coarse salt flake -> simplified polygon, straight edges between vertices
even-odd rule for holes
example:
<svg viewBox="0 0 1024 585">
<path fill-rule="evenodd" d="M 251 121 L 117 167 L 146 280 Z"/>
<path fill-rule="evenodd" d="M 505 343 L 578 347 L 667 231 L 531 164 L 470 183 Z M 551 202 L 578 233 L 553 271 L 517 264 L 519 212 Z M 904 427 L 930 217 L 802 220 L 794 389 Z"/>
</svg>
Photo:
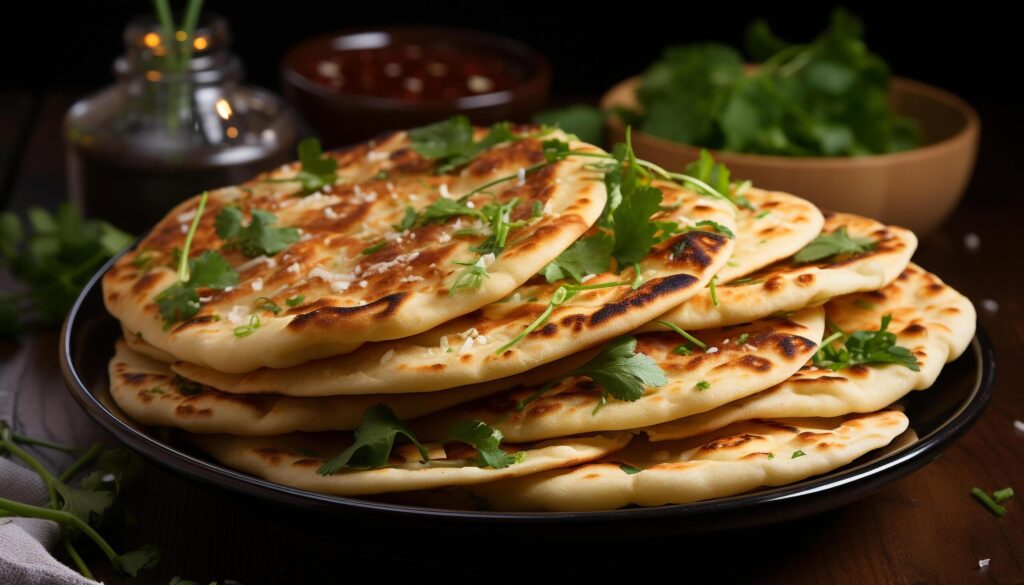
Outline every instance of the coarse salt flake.
<svg viewBox="0 0 1024 585">
<path fill-rule="evenodd" d="M 390 155 L 387 151 L 370 150 L 366 156 L 367 161 L 372 162 L 377 162 L 389 159 Z"/>
<path fill-rule="evenodd" d="M 251 284 L 253 291 L 262 291 L 264 286 L 264 282 L 262 278 L 258 278 L 253 280 Z"/>
<path fill-rule="evenodd" d="M 978 564 L 979 568 L 983 568 L 988 566 L 990 563 L 990 559 L 982 559 L 978 561 Z"/>
<path fill-rule="evenodd" d="M 1013 424 L 1015 429 L 1020 432 L 1024 432 L 1024 421 L 1016 420 L 1014 420 Z"/>
<path fill-rule="evenodd" d="M 713 354 L 718 352 L 720 350 L 716 347 L 709 347 L 706 351 L 707 354 Z"/>
<path fill-rule="evenodd" d="M 251 311 L 249 307 L 241 305 L 235 305 L 227 315 L 228 321 L 234 325 L 245 323 L 250 319 Z"/>
</svg>

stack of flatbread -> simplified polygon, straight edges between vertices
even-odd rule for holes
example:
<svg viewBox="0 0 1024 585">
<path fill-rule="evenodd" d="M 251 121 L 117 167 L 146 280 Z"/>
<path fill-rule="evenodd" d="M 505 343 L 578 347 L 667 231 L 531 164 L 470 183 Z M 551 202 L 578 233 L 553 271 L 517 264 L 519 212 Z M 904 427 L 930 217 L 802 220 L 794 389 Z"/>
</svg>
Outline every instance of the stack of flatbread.
<svg viewBox="0 0 1024 585">
<path fill-rule="evenodd" d="M 798 481 L 842 467 L 904 434 L 910 422 L 898 406 L 905 394 L 932 386 L 944 364 L 960 356 L 975 333 L 973 304 L 910 259 L 918 243 L 912 232 L 863 217 L 822 211 L 797 196 L 734 183 L 716 190 L 709 175 L 671 173 L 635 159 L 626 147 L 610 153 L 554 129 L 504 126 L 470 129 L 451 121 L 337 151 L 305 153 L 299 162 L 182 202 L 103 277 L 104 300 L 125 331 L 110 364 L 110 391 L 117 408 L 140 425 L 177 428 L 180 438 L 227 466 L 278 483 L 327 495 L 385 498 L 501 510 L 598 510 L 700 501 Z"/>
</svg>

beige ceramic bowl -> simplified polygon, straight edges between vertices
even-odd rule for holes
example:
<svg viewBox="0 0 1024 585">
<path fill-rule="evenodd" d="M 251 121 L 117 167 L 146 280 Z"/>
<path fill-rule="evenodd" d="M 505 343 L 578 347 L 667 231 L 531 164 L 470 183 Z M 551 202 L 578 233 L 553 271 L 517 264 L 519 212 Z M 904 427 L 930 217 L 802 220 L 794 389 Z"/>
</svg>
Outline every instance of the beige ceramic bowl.
<svg viewBox="0 0 1024 585">
<path fill-rule="evenodd" d="M 808 199 L 823 208 L 865 215 L 887 223 L 904 226 L 923 236 L 938 227 L 950 214 L 964 193 L 975 162 L 980 126 L 977 114 L 971 106 L 951 93 L 923 83 L 897 77 L 891 80 L 890 99 L 893 108 L 897 113 L 919 120 L 924 146 L 900 153 L 859 157 L 788 157 L 711 151 L 716 160 L 728 165 L 734 177 L 752 180 L 757 187 L 790 192 Z M 699 156 L 700 149 L 639 132 L 633 132 L 632 139 L 637 155 L 671 170 L 681 169 Z M 639 75 L 619 83 L 606 93 L 601 102 L 602 109 L 618 106 L 635 107 L 635 88 L 641 83 Z M 624 141 L 624 125 L 614 116 L 609 121 L 612 142 Z"/>
</svg>

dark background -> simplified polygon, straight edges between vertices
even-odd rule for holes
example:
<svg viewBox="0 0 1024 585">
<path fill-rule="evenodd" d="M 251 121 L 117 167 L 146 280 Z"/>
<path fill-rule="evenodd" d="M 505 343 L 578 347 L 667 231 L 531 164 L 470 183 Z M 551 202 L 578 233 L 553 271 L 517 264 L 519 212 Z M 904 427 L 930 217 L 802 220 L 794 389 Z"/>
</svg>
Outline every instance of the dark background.
<svg viewBox="0 0 1024 585">
<path fill-rule="evenodd" d="M 555 2 L 321 2 L 292 0 L 285 2 L 206 1 L 204 11 L 226 15 L 234 34 L 234 48 L 244 62 L 249 82 L 280 91 L 278 68 L 281 57 L 291 45 L 319 33 L 366 26 L 433 24 L 481 29 L 519 39 L 545 54 L 553 66 L 553 93 L 563 103 L 576 97 L 595 101 L 611 84 L 643 70 L 669 44 L 716 40 L 741 47 L 747 23 L 764 17 L 781 37 L 796 42 L 808 41 L 827 26 L 831 3 L 742 5 L 730 2 L 621 3 L 616 9 L 605 3 Z M 975 197 L 992 203 L 1011 196 L 994 180 L 1016 164 L 1018 130 L 1024 122 L 1020 93 L 1009 89 L 1021 72 L 1022 51 L 1017 21 L 1006 10 L 973 3 L 958 3 L 949 9 L 935 5 L 912 6 L 891 2 L 846 6 L 865 21 L 867 46 L 887 60 L 894 73 L 943 87 L 970 101 L 979 111 L 983 123 L 982 146 L 971 190 Z M 124 51 L 121 38 L 125 23 L 132 17 L 152 10 L 150 1 L 118 0 L 97 2 L 20 3 L 17 19 L 7 19 L 7 29 L 0 39 L 5 68 L 0 89 L 30 89 L 37 92 L 52 88 L 98 89 L 112 82 L 111 62 Z M 178 0 L 171 5 L 182 10 L 187 2 Z M 999 124 L 984 123 L 998 118 Z"/>
</svg>

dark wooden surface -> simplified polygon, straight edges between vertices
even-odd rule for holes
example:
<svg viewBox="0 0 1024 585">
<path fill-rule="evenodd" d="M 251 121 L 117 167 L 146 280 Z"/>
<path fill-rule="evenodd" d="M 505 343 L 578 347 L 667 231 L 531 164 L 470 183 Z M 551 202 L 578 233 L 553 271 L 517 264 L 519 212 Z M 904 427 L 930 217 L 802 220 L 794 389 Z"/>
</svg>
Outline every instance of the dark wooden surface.
<svg viewBox="0 0 1024 585">
<path fill-rule="evenodd" d="M 980 422 L 941 458 L 868 499 L 804 520 L 760 529 L 642 543 L 594 542 L 591 555 L 559 559 L 558 546 L 502 546 L 489 558 L 462 555 L 456 535 L 443 542 L 426 541 L 409 532 L 382 534 L 374 526 L 337 524 L 335 540 L 310 536 L 310 522 L 329 522 L 313 518 L 281 519 L 249 501 L 238 500 L 151 468 L 130 493 L 132 520 L 114 537 L 127 548 L 154 542 L 166 549 L 162 566 L 136 583 L 165 583 L 175 575 L 202 581 L 233 579 L 245 584 L 343 582 L 361 567 L 382 575 L 405 569 L 448 576 L 495 575 L 502 566 L 510 576 L 522 577 L 557 564 L 568 574 L 578 574 L 581 566 L 607 574 L 638 575 L 647 570 L 666 570 L 684 579 L 707 571 L 720 582 L 793 583 L 1024 583 L 1024 433 L 1014 430 L 1013 420 L 1024 420 L 1024 277 L 1020 276 L 1024 253 L 1024 192 L 1018 179 L 1020 150 L 1014 142 L 1022 113 L 1008 110 L 982 110 L 984 135 L 977 173 L 965 201 L 943 229 L 922 241 L 915 260 L 969 296 L 979 308 L 979 320 L 997 345 L 998 393 Z M 30 205 L 55 206 L 65 194 L 64 150 L 59 133 L 60 120 L 77 93 L 53 92 L 42 95 L 0 92 L 0 184 L 5 205 L 21 212 Z M 68 443 L 111 442 L 71 399 L 58 372 L 56 334 L 41 334 L 16 343 L 0 341 L 0 416 L 13 421 L 19 431 Z M 992 490 L 1013 485 L 1020 495 L 1008 503 L 1009 515 L 996 519 L 967 495 L 973 485 Z M 119 582 L 93 553 L 89 558 L 107 583 Z M 391 553 L 359 544 L 371 538 L 394 543 Z M 966 233 L 978 234 L 982 246 L 972 252 L 963 243 Z M 992 559 L 988 568 L 978 568 L 979 559 Z"/>
</svg>

